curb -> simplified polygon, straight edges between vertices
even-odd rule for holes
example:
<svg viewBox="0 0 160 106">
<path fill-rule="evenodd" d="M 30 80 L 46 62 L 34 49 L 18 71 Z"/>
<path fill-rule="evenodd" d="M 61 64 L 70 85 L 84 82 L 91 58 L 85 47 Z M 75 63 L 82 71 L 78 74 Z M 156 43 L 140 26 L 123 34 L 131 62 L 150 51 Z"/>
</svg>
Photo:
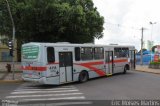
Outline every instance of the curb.
<svg viewBox="0 0 160 106">
<path fill-rule="evenodd" d="M 10 72 L 4 71 L 0 71 L 0 73 L 13 73 L 12 71 Z M 23 73 L 22 71 L 14 71 L 14 73 Z"/>
<path fill-rule="evenodd" d="M 0 83 L 23 83 L 25 81 L 23 80 L 0 80 Z"/>
<path fill-rule="evenodd" d="M 136 71 L 149 73 L 156 74 L 160 74 L 160 73 L 148 71 L 138 70 L 136 70 Z"/>
</svg>

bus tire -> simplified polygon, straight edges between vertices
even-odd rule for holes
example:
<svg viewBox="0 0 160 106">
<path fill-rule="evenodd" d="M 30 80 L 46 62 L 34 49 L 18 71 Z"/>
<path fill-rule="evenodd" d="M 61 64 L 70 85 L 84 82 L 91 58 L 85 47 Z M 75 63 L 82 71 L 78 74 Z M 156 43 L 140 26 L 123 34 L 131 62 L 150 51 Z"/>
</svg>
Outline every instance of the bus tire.
<svg viewBox="0 0 160 106">
<path fill-rule="evenodd" d="M 88 72 L 86 71 L 82 71 L 81 73 L 80 71 L 79 78 L 79 82 L 82 83 L 87 81 L 89 77 L 88 76 Z"/>
<path fill-rule="evenodd" d="M 127 70 L 127 66 L 125 66 L 124 69 L 123 74 L 126 74 Z"/>
</svg>

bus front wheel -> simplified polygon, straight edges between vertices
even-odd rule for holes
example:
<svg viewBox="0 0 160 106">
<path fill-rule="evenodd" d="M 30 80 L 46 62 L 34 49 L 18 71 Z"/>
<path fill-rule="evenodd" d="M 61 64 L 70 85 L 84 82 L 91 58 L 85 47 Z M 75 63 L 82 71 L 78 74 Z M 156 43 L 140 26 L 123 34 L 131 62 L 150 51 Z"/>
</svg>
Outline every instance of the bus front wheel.
<svg viewBox="0 0 160 106">
<path fill-rule="evenodd" d="M 86 71 L 82 71 L 79 75 L 79 82 L 82 82 L 80 83 L 85 82 L 88 80 L 88 73 Z"/>
</svg>

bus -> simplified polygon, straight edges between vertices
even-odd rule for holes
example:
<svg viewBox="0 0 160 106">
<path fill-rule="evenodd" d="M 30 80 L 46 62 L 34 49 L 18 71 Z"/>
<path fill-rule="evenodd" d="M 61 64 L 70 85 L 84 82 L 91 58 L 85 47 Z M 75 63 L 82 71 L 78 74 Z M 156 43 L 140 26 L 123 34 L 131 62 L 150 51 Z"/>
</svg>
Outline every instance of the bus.
<svg viewBox="0 0 160 106">
<path fill-rule="evenodd" d="M 81 82 L 85 82 L 89 79 L 97 77 L 106 76 L 110 76 L 116 73 L 124 73 L 124 74 L 129 70 L 134 70 L 135 68 L 135 47 L 133 46 L 110 45 L 104 45 L 86 44 L 82 44 L 60 43 L 41 43 L 31 42 L 22 45 L 22 51 L 21 56 L 22 60 L 21 67 L 23 72 L 22 77 L 25 81 L 29 81 L 38 82 L 42 84 L 49 84 L 58 85 L 77 81 Z"/>
</svg>

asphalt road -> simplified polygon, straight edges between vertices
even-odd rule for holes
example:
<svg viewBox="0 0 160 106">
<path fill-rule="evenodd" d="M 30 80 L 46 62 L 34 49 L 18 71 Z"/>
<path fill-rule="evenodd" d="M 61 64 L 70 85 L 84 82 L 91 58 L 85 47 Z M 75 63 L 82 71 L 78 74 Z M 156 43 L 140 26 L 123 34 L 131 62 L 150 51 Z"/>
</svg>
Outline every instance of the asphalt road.
<svg viewBox="0 0 160 106">
<path fill-rule="evenodd" d="M 94 100 L 104 100 L 123 99 L 160 99 L 160 91 L 159 93 L 160 87 L 160 75 L 159 75 L 148 73 L 133 71 L 131 71 L 126 74 L 122 74 L 111 76 L 113 77 L 105 78 L 98 78 L 100 79 L 91 80 L 83 84 L 77 84 L 76 86 L 80 91 L 84 93 L 87 99 Z"/>
<path fill-rule="evenodd" d="M 160 100 L 160 75 L 159 75 L 148 73 L 134 71 L 129 71 L 127 74 L 123 74 L 115 75 L 111 77 L 107 77 L 92 79 L 85 83 L 75 83 L 58 86 L 42 85 L 34 83 L 28 83 L 4 84 L 0 84 L 0 98 L 3 100 L 8 100 L 9 102 L 16 101 L 23 106 L 28 106 L 30 104 L 45 104 L 43 105 L 49 104 L 46 106 L 61 106 L 65 105 L 70 106 L 98 106 L 96 105 L 103 106 L 101 105 L 108 106 L 105 104 L 107 104 L 106 100 Z M 24 105 L 27 103 L 28 105 Z"/>
</svg>

